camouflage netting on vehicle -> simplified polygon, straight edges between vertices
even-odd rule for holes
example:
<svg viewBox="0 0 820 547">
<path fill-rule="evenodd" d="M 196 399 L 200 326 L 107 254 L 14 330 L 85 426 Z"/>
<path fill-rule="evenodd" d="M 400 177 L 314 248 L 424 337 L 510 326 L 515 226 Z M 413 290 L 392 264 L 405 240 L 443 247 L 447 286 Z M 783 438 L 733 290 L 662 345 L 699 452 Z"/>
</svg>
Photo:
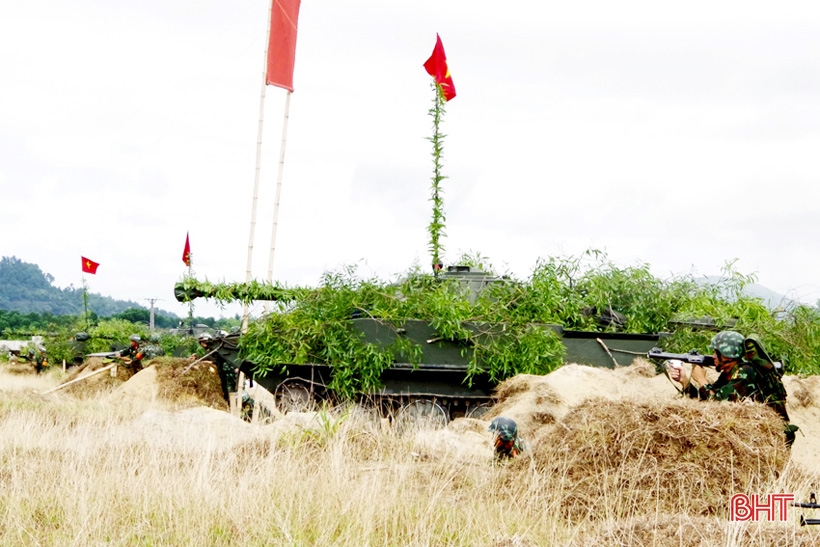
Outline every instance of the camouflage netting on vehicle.
<svg viewBox="0 0 820 547">
<path fill-rule="evenodd" d="M 737 492 L 768 492 L 790 458 L 784 442 L 782 422 L 775 412 L 763 405 L 752 403 L 704 402 L 679 399 L 670 402 L 592 399 L 572 409 L 555 424 L 537 429 L 530 440 L 531 448 L 510 467 L 525 470 L 533 466 L 544 479 L 536 483 L 511 485 L 527 496 L 543 495 L 542 489 L 564 491 L 559 510 L 575 523 L 588 519 L 615 519 L 655 513 L 664 509 L 694 515 L 719 515 L 725 518 L 730 497 Z"/>
<path fill-rule="evenodd" d="M 316 288 L 289 288 L 280 284 L 249 283 L 223 284 L 187 278 L 176 285 L 177 298 L 183 301 L 201 296 L 213 298 L 221 302 L 267 300 L 275 302 L 272 313 L 252 323 L 239 342 L 240 357 L 254 363 L 262 374 L 289 364 L 323 363 L 333 366 L 332 390 L 342 395 L 377 389 L 382 372 L 400 356 L 406 363 L 419 363 L 421 347 L 397 335 L 389 348 L 362 343 L 362 333 L 351 326 L 351 319 L 369 319 L 383 322 L 398 333 L 407 321 L 425 321 L 435 330 L 435 338 L 459 345 L 469 358 L 468 379 L 486 373 L 494 383 L 521 373 L 546 374 L 562 364 L 564 347 L 559 336 L 542 326 L 551 325 L 560 329 L 597 332 L 617 330 L 626 333 L 658 333 L 673 330 L 673 336 L 664 339 L 664 348 L 682 353 L 696 348 L 705 354 L 715 330 L 731 324 L 737 332 L 759 334 L 772 356 L 784 362 L 787 373 L 815 373 L 819 366 L 815 357 L 820 351 L 820 311 L 804 305 L 774 314 L 760 299 L 745 295 L 742 288 L 755 280 L 729 269 L 719 283 L 708 285 L 696 282 L 690 275 L 665 280 L 653 276 L 647 263 L 622 268 L 608 261 L 605 254 L 590 250 L 582 257 L 540 259 L 526 281 L 477 271 L 443 272 L 436 277 L 414 269 L 395 282 L 359 277 L 355 266 L 325 273 Z M 709 317 L 711 327 L 694 327 L 686 319 Z M 478 332 L 467 325 L 480 325 Z M 477 279 L 478 274 L 489 276 L 484 280 Z"/>
</svg>

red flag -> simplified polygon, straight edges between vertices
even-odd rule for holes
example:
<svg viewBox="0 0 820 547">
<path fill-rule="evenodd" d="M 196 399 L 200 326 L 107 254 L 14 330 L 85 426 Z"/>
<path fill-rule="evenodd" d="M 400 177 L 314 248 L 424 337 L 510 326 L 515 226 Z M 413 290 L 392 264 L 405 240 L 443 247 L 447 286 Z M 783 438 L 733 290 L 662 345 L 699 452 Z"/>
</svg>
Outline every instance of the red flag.
<svg viewBox="0 0 820 547">
<path fill-rule="evenodd" d="M 97 269 L 99 264 L 91 260 L 81 256 L 82 264 L 82 271 L 85 273 L 96 274 Z"/>
<path fill-rule="evenodd" d="M 191 253 L 188 233 L 186 233 L 186 239 L 182 257 L 183 262 L 190 267 L 191 265 Z"/>
<path fill-rule="evenodd" d="M 426 70 L 435 80 L 441 86 L 446 102 L 457 96 L 453 81 L 451 77 L 442 41 L 437 33 L 437 40 L 432 54 L 428 60 L 423 65 Z"/>
<path fill-rule="evenodd" d="M 271 19 L 271 24 L 267 54 L 266 84 L 280 87 L 293 92 L 293 74 L 295 62 L 295 54 L 300 0 L 272 0 Z"/>
</svg>

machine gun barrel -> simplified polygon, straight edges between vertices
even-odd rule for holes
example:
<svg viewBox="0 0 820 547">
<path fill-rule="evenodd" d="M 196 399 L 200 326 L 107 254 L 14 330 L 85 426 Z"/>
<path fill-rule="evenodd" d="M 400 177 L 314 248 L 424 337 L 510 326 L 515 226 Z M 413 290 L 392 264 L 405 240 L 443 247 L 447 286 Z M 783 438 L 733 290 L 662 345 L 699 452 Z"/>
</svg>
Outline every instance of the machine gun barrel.
<svg viewBox="0 0 820 547">
<path fill-rule="evenodd" d="M 654 347 L 647 354 L 647 359 L 654 360 L 669 360 L 674 359 L 696 365 L 707 367 L 711 367 L 715 365 L 713 356 L 709 355 L 704 355 L 695 350 L 693 350 L 687 353 L 669 353 L 665 352 L 660 348 Z"/>
</svg>

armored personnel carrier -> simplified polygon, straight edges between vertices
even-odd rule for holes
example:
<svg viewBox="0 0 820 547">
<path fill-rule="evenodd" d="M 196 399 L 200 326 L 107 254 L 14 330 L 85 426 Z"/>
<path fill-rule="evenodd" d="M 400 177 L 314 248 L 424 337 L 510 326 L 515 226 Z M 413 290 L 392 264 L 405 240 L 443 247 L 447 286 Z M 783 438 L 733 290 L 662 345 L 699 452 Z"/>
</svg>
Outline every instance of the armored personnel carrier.
<svg viewBox="0 0 820 547">
<path fill-rule="evenodd" d="M 369 384 L 352 392 L 339 387 L 338 375 L 372 375 L 372 368 L 360 371 L 317 356 L 335 354 L 320 346 L 328 343 L 311 339 L 295 345 L 305 347 L 304 356 L 287 361 L 267 360 L 265 347 L 242 345 L 248 334 L 218 333 L 200 339 L 219 363 L 225 396 L 236 389 L 236 374 L 240 371 L 275 395 L 279 408 L 285 410 L 307 410 L 322 402 L 354 399 L 397 419 L 425 419 L 443 424 L 457 416 L 478 417 L 492 404 L 494 388 L 505 378 L 521 372 L 546 373 L 563 363 L 574 363 L 611 368 L 631 364 L 636 356 L 646 354 L 664 334 L 632 334 L 613 331 L 572 331 L 555 324 L 535 323 L 514 327 L 503 322 L 461 321 L 458 335 L 446 334 L 442 322 L 432 317 L 399 320 L 380 317 L 377 310 L 351 309 L 344 323 L 362 355 L 376 354 L 391 359 Z M 277 285 L 238 284 L 219 287 L 188 280 L 175 286 L 175 296 L 181 303 L 199 297 L 227 300 L 266 300 L 286 303 L 275 314 L 296 313 L 301 302 L 309 302 L 315 295 L 311 289 L 287 289 Z M 494 285 L 509 281 L 462 265 L 440 273 L 434 283 L 450 284 L 463 300 L 473 304 Z M 524 332 L 550 355 L 516 356 L 520 361 L 496 363 L 487 351 L 490 343 L 501 344 L 514 343 L 516 332 Z M 281 355 L 280 344 L 294 345 L 293 334 L 273 327 L 262 327 L 274 334 L 266 338 L 271 354 Z M 611 321 L 613 317 L 602 317 L 598 321 Z M 328 323 L 328 328 L 336 328 L 336 324 Z M 513 354 L 518 346 L 511 345 Z"/>
</svg>

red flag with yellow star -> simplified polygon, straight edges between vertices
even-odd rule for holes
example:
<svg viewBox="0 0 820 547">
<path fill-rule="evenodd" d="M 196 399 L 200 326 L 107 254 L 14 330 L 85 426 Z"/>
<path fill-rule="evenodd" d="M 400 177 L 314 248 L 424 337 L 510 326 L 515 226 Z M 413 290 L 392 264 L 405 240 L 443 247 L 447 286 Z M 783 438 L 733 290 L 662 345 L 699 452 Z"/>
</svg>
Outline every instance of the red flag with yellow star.
<svg viewBox="0 0 820 547">
<path fill-rule="evenodd" d="M 451 77 L 442 41 L 437 33 L 437 40 L 432 54 L 428 60 L 423 65 L 426 70 L 435 80 L 441 87 L 445 100 L 448 101 L 456 96 L 456 92 L 452 77 Z"/>
<path fill-rule="evenodd" d="M 186 266 L 191 266 L 191 252 L 188 233 L 186 233 L 186 239 L 182 256 L 182 259 Z"/>
<path fill-rule="evenodd" d="M 85 273 L 96 274 L 97 269 L 100 264 L 81 256 L 82 264 L 82 271 Z"/>
</svg>

